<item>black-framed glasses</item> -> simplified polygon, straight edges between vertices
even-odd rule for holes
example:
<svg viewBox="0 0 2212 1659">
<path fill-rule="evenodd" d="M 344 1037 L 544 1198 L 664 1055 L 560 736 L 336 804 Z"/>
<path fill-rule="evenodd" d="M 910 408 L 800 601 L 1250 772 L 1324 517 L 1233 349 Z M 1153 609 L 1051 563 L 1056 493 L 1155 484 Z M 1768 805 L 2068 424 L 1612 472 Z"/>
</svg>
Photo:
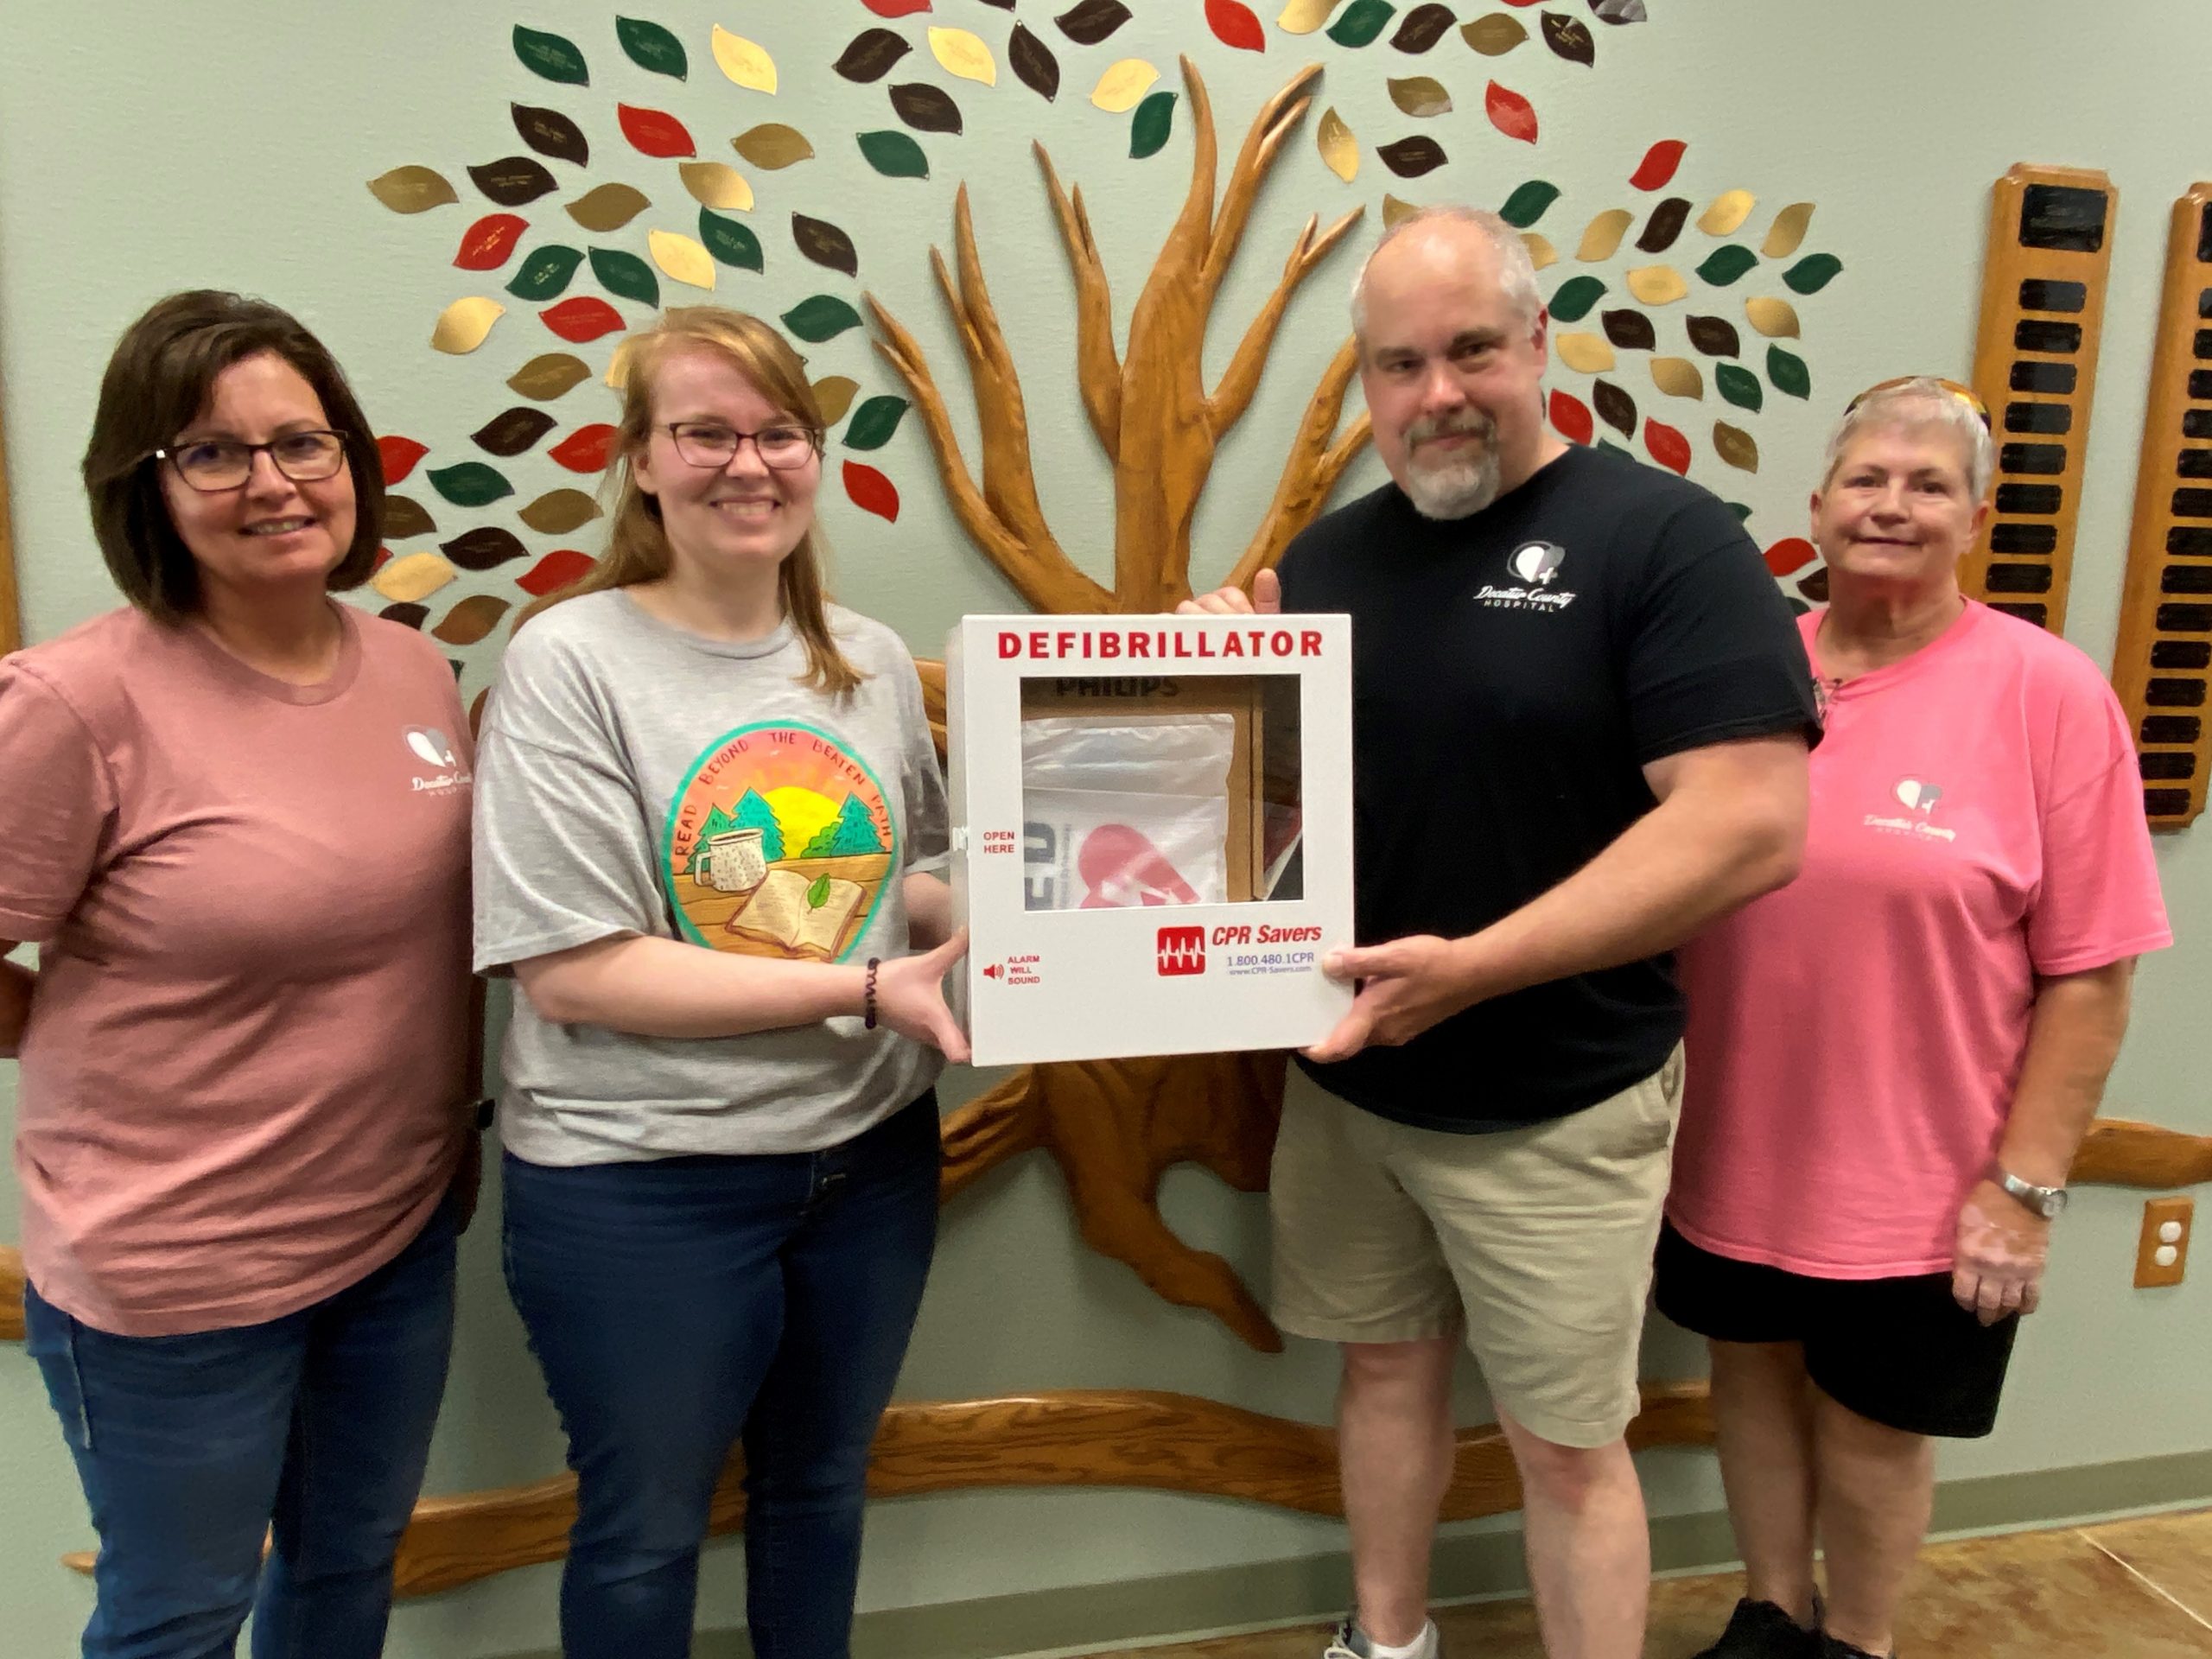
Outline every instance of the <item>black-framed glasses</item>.
<svg viewBox="0 0 2212 1659">
<path fill-rule="evenodd" d="M 798 470 L 818 451 L 819 435 L 807 426 L 791 423 L 773 424 L 754 432 L 743 432 L 715 422 L 678 422 L 666 425 L 679 456 L 687 464 L 703 468 L 721 469 L 729 466 L 744 442 L 751 441 L 765 466 L 779 470 Z"/>
<path fill-rule="evenodd" d="M 186 485 L 202 493 L 219 493 L 241 487 L 251 479 L 255 454 L 266 452 L 280 474 L 294 483 L 319 481 L 335 476 L 346 463 L 345 438 L 338 432 L 327 429 L 307 429 L 287 434 L 261 444 L 226 439 L 204 440 L 154 450 L 149 458 L 168 463 Z"/>
</svg>

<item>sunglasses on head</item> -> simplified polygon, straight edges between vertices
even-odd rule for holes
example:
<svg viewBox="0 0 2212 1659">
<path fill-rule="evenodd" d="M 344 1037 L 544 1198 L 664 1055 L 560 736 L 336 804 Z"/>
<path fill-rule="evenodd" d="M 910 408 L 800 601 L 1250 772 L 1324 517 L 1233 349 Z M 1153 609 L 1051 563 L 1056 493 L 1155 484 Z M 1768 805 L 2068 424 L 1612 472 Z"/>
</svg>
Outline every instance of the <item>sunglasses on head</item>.
<svg viewBox="0 0 2212 1659">
<path fill-rule="evenodd" d="M 1945 378 L 1925 376 L 1901 376 L 1886 379 L 1866 389 L 1853 397 L 1844 411 L 1847 416 L 1871 397 L 1920 381 L 1930 383 L 1963 403 L 1987 430 L 1992 427 L 1991 416 L 1985 403 L 1971 387 Z"/>
</svg>

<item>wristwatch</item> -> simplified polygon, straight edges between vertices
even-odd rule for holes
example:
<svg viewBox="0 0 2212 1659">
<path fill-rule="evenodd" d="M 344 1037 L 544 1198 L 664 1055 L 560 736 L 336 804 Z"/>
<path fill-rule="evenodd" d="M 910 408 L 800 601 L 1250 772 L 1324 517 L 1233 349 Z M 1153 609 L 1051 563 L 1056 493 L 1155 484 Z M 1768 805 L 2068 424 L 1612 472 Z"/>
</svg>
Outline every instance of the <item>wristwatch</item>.
<svg viewBox="0 0 2212 1659">
<path fill-rule="evenodd" d="M 2067 1206 L 2069 1193 L 2065 1187 L 2039 1185 L 2023 1179 L 1998 1166 L 1993 1166 L 1993 1177 L 2005 1192 L 2047 1220 L 2056 1220 Z"/>
</svg>

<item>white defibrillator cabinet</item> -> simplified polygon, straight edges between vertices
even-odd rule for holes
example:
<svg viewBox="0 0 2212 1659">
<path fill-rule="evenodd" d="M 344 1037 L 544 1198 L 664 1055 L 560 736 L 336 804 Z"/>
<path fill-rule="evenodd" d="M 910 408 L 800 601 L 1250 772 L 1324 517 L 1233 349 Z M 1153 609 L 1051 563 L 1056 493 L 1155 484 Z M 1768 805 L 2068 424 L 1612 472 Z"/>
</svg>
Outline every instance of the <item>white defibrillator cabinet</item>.
<svg viewBox="0 0 2212 1659">
<path fill-rule="evenodd" d="M 1325 952 L 1352 944 L 1350 618 L 1343 616 L 1091 616 L 968 617 L 947 642 L 948 723 L 955 911 L 971 933 L 957 999 L 979 1065 L 1305 1046 L 1326 1035 L 1350 1006 L 1351 991 L 1322 975 Z"/>
</svg>

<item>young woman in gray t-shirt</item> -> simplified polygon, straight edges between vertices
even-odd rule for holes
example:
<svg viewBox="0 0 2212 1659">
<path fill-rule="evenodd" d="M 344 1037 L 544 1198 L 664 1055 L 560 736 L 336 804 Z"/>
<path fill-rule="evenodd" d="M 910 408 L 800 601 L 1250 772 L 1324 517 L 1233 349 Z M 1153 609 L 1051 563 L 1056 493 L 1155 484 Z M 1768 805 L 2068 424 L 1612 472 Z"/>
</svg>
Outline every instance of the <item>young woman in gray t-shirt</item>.
<svg viewBox="0 0 2212 1659">
<path fill-rule="evenodd" d="M 569 1659 L 673 1659 L 690 1651 L 698 1561 L 715 1484 L 734 1445 L 745 1454 L 749 1627 L 761 1659 L 845 1656 L 856 1582 L 867 1452 L 906 1347 L 934 1244 L 939 1150 L 933 1082 L 944 1057 L 967 1058 L 940 983 L 965 947 L 951 932 L 944 791 L 912 660 L 892 631 L 826 601 L 813 513 L 824 426 L 796 353 L 768 324 L 731 310 L 679 308 L 628 344 L 610 546 L 594 573 L 540 608 L 508 650 L 480 741 L 475 842 L 476 969 L 520 982 L 504 1052 L 505 1257 L 509 1284 L 566 1428 L 580 1491 L 560 1609 Z"/>
</svg>

